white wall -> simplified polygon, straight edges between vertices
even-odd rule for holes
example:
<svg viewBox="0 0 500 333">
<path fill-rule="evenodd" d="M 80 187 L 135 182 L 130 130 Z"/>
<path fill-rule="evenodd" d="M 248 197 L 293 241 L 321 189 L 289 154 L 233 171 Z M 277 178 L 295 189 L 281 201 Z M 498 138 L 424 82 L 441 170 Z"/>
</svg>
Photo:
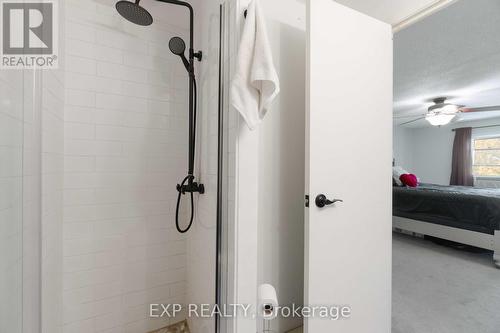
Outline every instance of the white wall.
<svg viewBox="0 0 500 333">
<path fill-rule="evenodd" d="M 409 170 L 413 167 L 413 153 L 411 143 L 411 133 L 412 133 L 411 129 L 406 128 L 402 127 L 394 126 L 393 131 L 393 156 L 395 164 L 403 167 Z"/>
<path fill-rule="evenodd" d="M 394 129 L 394 157 L 396 160 L 396 164 L 416 174 L 422 182 L 445 185 L 449 185 L 451 170 L 452 153 L 454 136 L 453 128 L 486 126 L 496 124 L 500 124 L 500 119 L 489 119 L 480 121 L 454 123 L 447 126 L 439 127 L 411 128 L 404 128 L 398 127 Z M 500 127 L 495 128 L 483 129 L 473 129 L 473 135 L 483 135 L 500 134 Z M 487 185 L 478 181 L 477 185 Z"/>
<path fill-rule="evenodd" d="M 304 173 L 305 119 L 305 3 L 301 1 L 283 1 L 260 1 L 267 18 L 269 36 L 275 62 L 281 81 L 281 93 L 259 128 L 251 133 L 239 117 L 236 156 L 236 206 L 237 268 L 240 273 L 236 283 L 237 300 L 254 304 L 258 285 L 262 283 L 270 283 L 276 287 L 280 304 L 302 304 L 303 294 L 303 237 Z M 289 320 L 275 319 L 271 327 L 277 332 L 284 332 L 301 324 L 300 320 Z M 262 324 L 253 320 L 239 319 L 237 325 L 238 332 L 253 332 L 257 329 L 261 329 Z M 241 28 L 244 9 L 248 6 L 249 0 L 239 0 L 235 27 Z"/>
<path fill-rule="evenodd" d="M 261 2 L 267 16 L 268 29 L 271 46 L 281 85 L 281 92 L 260 127 L 259 150 L 259 202 L 258 237 L 259 283 L 270 283 L 276 287 L 280 305 L 303 304 L 304 248 L 304 228 L 305 136 L 305 31 L 305 5 L 290 5 L 290 1 Z M 272 322 L 272 328 L 277 332 L 285 332 L 301 325 L 301 319 L 280 318 Z M 283 8 L 287 8 L 285 17 Z"/>
<path fill-rule="evenodd" d="M 450 127 L 443 127 L 439 128 L 435 127 L 433 128 L 417 129 L 412 131 L 411 142 L 412 148 L 413 164 L 410 170 L 419 177 L 421 182 L 433 183 L 436 184 L 449 185 L 451 170 L 452 151 L 454 135 Z"/>
<path fill-rule="evenodd" d="M 259 163 L 258 159 L 259 133 L 258 127 L 254 132 L 250 131 L 236 109 L 229 105 L 229 120 L 230 124 L 229 135 L 229 168 L 230 176 L 229 183 L 233 182 L 234 188 L 230 185 L 234 190 L 229 196 L 229 203 L 230 210 L 234 200 L 234 210 L 229 212 L 229 225 L 232 229 L 232 235 L 231 239 L 234 245 L 234 274 L 230 277 L 234 278 L 234 304 L 250 304 L 255 308 L 257 300 L 257 282 L 258 260 L 257 256 L 258 238 L 258 187 Z M 234 77 L 240 40 L 241 30 L 244 23 L 244 11 L 248 6 L 249 0 L 234 0 L 234 8 L 230 11 L 229 24 L 229 53 L 228 58 L 230 81 Z M 252 316 L 248 317 L 238 316 L 231 325 L 229 332 L 254 333 L 257 329 L 257 322 Z M 232 138 L 234 138 L 234 146 L 231 146 Z M 230 98 L 229 92 L 226 98 Z"/>
<path fill-rule="evenodd" d="M 140 27 L 126 21 L 115 12 L 114 1 L 73 1 L 67 1 L 67 27 L 66 50 L 67 56 L 64 163 L 64 332 L 147 332 L 185 318 L 155 320 L 148 318 L 150 303 L 184 303 L 186 291 L 186 238 L 178 234 L 174 225 L 176 196 L 175 185 L 187 174 L 187 76 L 179 58 L 171 54 L 168 48 L 168 40 L 175 35 L 185 36 L 187 32 L 184 27 L 173 26 L 163 21 L 169 14 L 169 5 L 155 8 L 155 23 L 150 27 Z"/>
<path fill-rule="evenodd" d="M 269 283 L 276 287 L 280 304 L 303 304 L 303 245 L 304 235 L 303 210 L 304 200 L 305 92 L 305 3 L 285 1 L 260 1 L 267 18 L 268 30 L 273 56 L 281 83 L 281 93 L 257 131 L 249 133 L 244 128 L 240 134 L 240 163 L 257 153 L 255 157 L 258 182 L 258 200 L 257 221 L 246 221 L 252 224 L 257 223 L 257 248 L 258 274 L 256 284 Z M 271 326 L 277 332 L 283 332 L 301 325 L 301 321 L 296 319 L 276 319 Z M 257 136 L 255 151 L 251 146 L 252 136 Z M 246 201 L 239 203 L 241 210 L 241 205 L 252 207 L 253 203 Z M 248 5 L 248 1 L 239 1 L 242 9 Z M 241 166 L 240 172 L 248 168 L 248 162 Z M 237 245 L 243 245 L 252 237 L 248 238 Z M 251 178 L 251 174 L 245 173 L 244 177 Z M 247 126 L 242 121 L 240 126 Z"/>
</svg>

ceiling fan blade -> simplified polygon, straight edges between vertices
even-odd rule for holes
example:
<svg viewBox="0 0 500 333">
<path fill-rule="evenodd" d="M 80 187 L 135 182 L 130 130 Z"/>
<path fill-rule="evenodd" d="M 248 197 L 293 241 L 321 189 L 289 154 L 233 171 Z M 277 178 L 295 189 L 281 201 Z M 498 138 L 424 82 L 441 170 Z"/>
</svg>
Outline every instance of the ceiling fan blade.
<svg viewBox="0 0 500 333">
<path fill-rule="evenodd" d="M 393 119 L 397 119 L 412 118 L 421 116 L 425 116 L 427 114 L 414 114 L 412 115 L 407 115 L 393 116 Z"/>
<path fill-rule="evenodd" d="M 489 106 L 487 107 L 469 108 L 459 108 L 460 112 L 466 113 L 479 112 L 498 111 L 500 111 L 500 106 Z"/>
<path fill-rule="evenodd" d="M 405 122 L 398 125 L 399 126 L 407 125 L 408 124 L 413 123 L 426 118 L 427 117 L 419 117 L 419 118 L 411 120 L 412 121 Z"/>
</svg>

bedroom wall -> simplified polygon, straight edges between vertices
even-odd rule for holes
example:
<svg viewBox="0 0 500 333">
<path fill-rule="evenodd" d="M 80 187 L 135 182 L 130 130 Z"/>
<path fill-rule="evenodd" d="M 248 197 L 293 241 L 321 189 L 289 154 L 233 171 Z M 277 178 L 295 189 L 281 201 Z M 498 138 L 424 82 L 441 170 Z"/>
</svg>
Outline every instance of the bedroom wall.
<svg viewBox="0 0 500 333">
<path fill-rule="evenodd" d="M 469 126 L 474 127 L 500 124 L 500 118 L 499 118 L 478 121 L 454 123 L 448 126 L 438 127 L 412 128 L 399 128 L 394 130 L 394 151 L 397 164 L 414 173 L 424 182 L 444 185 L 448 185 L 451 172 L 452 151 L 454 136 L 452 129 Z M 483 129 L 477 129 L 473 130 L 473 135 L 483 135 L 500 134 L 500 127 L 495 128 Z M 475 184 L 483 186 L 498 186 L 495 183 L 479 181 Z"/>
<path fill-rule="evenodd" d="M 455 133 L 450 130 L 454 127 L 448 126 L 440 128 L 432 127 L 411 130 L 411 142 L 410 142 L 413 159 L 412 170 L 410 170 L 419 177 L 421 182 L 448 185 L 451 172 L 452 145 Z"/>
<path fill-rule="evenodd" d="M 412 140 L 412 129 L 395 126 L 393 129 L 393 157 L 396 165 L 401 166 L 410 172 L 413 168 L 413 156 L 411 140 Z"/>
</svg>

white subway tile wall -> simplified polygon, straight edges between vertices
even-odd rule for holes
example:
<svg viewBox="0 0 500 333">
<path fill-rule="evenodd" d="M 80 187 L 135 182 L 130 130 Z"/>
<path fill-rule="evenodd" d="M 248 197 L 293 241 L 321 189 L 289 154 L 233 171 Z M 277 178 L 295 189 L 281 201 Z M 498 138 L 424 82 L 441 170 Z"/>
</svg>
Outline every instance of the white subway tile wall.
<svg viewBox="0 0 500 333">
<path fill-rule="evenodd" d="M 149 303 L 186 302 L 186 267 L 187 239 L 176 232 L 174 223 L 176 196 L 175 185 L 187 172 L 187 76 L 179 58 L 171 54 L 166 45 L 171 37 L 187 35 L 186 27 L 176 27 L 164 22 L 155 15 L 155 23 L 150 27 L 138 27 L 124 20 L 114 11 L 114 2 L 66 0 L 66 82 L 64 118 L 64 153 L 63 304 L 63 333 L 94 332 L 145 333 L 185 319 L 184 314 L 173 320 L 149 318 Z"/>
<path fill-rule="evenodd" d="M 24 108 L 23 104 L 24 94 L 23 71 L 4 70 L 0 72 L 0 201 L 0 273 L 0 322 L 0 332 L 21 332 L 22 326 L 22 286 L 23 226 L 22 222 L 23 210 L 23 146 Z"/>
<path fill-rule="evenodd" d="M 64 69 L 65 59 L 64 54 L 60 54 L 60 68 L 57 70 L 43 71 L 40 84 L 41 90 L 41 136 L 42 140 L 41 151 L 41 250 L 41 300 L 40 307 L 42 332 L 58 333 L 62 331 L 62 268 L 63 251 L 62 242 L 63 232 L 63 191 L 64 169 L 64 100 L 65 74 Z M 64 22 L 61 26 L 60 47 L 64 47 Z M 60 8 L 63 14 L 64 3 Z M 35 328 L 34 332 L 39 332 Z"/>
<path fill-rule="evenodd" d="M 0 159 L 0 181 L 3 185 L 0 190 L 0 267 L 5 273 L 0 278 L 0 331 L 19 332 L 23 324 L 26 332 L 36 332 L 41 322 L 43 332 L 120 332 L 147 332 L 185 319 L 185 312 L 173 320 L 153 320 L 148 317 L 149 303 L 213 302 L 215 293 L 215 219 L 217 175 L 218 21 L 210 18 L 218 15 L 218 1 L 214 0 L 195 7 L 199 16 L 197 31 L 199 46 L 205 53 L 205 61 L 199 65 L 200 107 L 197 171 L 208 192 L 197 200 L 196 224 L 188 237 L 177 234 L 174 227 L 175 185 L 186 173 L 187 141 L 187 76 L 179 59 L 169 53 L 167 42 L 174 34 L 185 38 L 187 31 L 156 18 L 153 27 L 143 28 L 130 24 L 116 14 L 112 1 L 87 1 L 67 0 L 61 8 L 61 45 L 62 67 L 59 71 L 30 72 L 0 71 Z M 227 147 L 229 186 L 228 218 L 232 221 L 234 213 L 234 144 L 236 140 L 237 116 L 229 114 L 230 125 L 225 129 L 229 143 Z M 213 320 L 192 322 L 195 332 L 213 327 Z M 167 9 L 158 16 L 167 18 Z"/>
<path fill-rule="evenodd" d="M 45 71 L 21 70 L 0 70 L 0 181 L 2 185 L 0 195 L 0 290 L 0 332 L 24 333 L 47 332 L 56 333 L 61 332 L 62 308 L 62 211 L 63 155 L 63 124 L 64 104 L 63 73 L 64 58 L 60 59 L 61 69 Z M 61 4 L 60 9 L 61 16 L 65 8 Z"/>
</svg>

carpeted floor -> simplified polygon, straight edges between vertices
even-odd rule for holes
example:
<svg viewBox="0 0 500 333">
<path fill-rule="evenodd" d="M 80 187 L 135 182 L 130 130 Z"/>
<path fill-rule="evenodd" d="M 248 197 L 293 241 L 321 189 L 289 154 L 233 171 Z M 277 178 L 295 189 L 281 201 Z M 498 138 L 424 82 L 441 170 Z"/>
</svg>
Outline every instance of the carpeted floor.
<svg viewBox="0 0 500 333">
<path fill-rule="evenodd" d="M 393 326 L 392 333 L 496 333 L 500 332 L 500 269 L 495 268 L 492 262 L 492 255 L 488 253 L 481 254 L 464 252 L 437 245 L 432 242 L 394 233 L 393 242 Z"/>
<path fill-rule="evenodd" d="M 430 241 L 394 233 L 393 241 L 393 294 L 392 333 L 500 333 L 500 269 L 495 268 L 492 261 L 492 255 L 488 253 L 469 253 L 437 245 Z M 302 333 L 302 329 L 298 329 L 289 333 Z"/>
<path fill-rule="evenodd" d="M 392 333 L 500 333 L 500 269 L 495 268 L 492 262 L 492 255 L 488 253 L 470 253 L 434 244 L 433 242 L 395 233 L 393 237 L 393 294 Z M 187 326 L 183 326 L 160 332 L 186 332 Z M 303 333 L 301 328 L 289 333 Z"/>
</svg>

